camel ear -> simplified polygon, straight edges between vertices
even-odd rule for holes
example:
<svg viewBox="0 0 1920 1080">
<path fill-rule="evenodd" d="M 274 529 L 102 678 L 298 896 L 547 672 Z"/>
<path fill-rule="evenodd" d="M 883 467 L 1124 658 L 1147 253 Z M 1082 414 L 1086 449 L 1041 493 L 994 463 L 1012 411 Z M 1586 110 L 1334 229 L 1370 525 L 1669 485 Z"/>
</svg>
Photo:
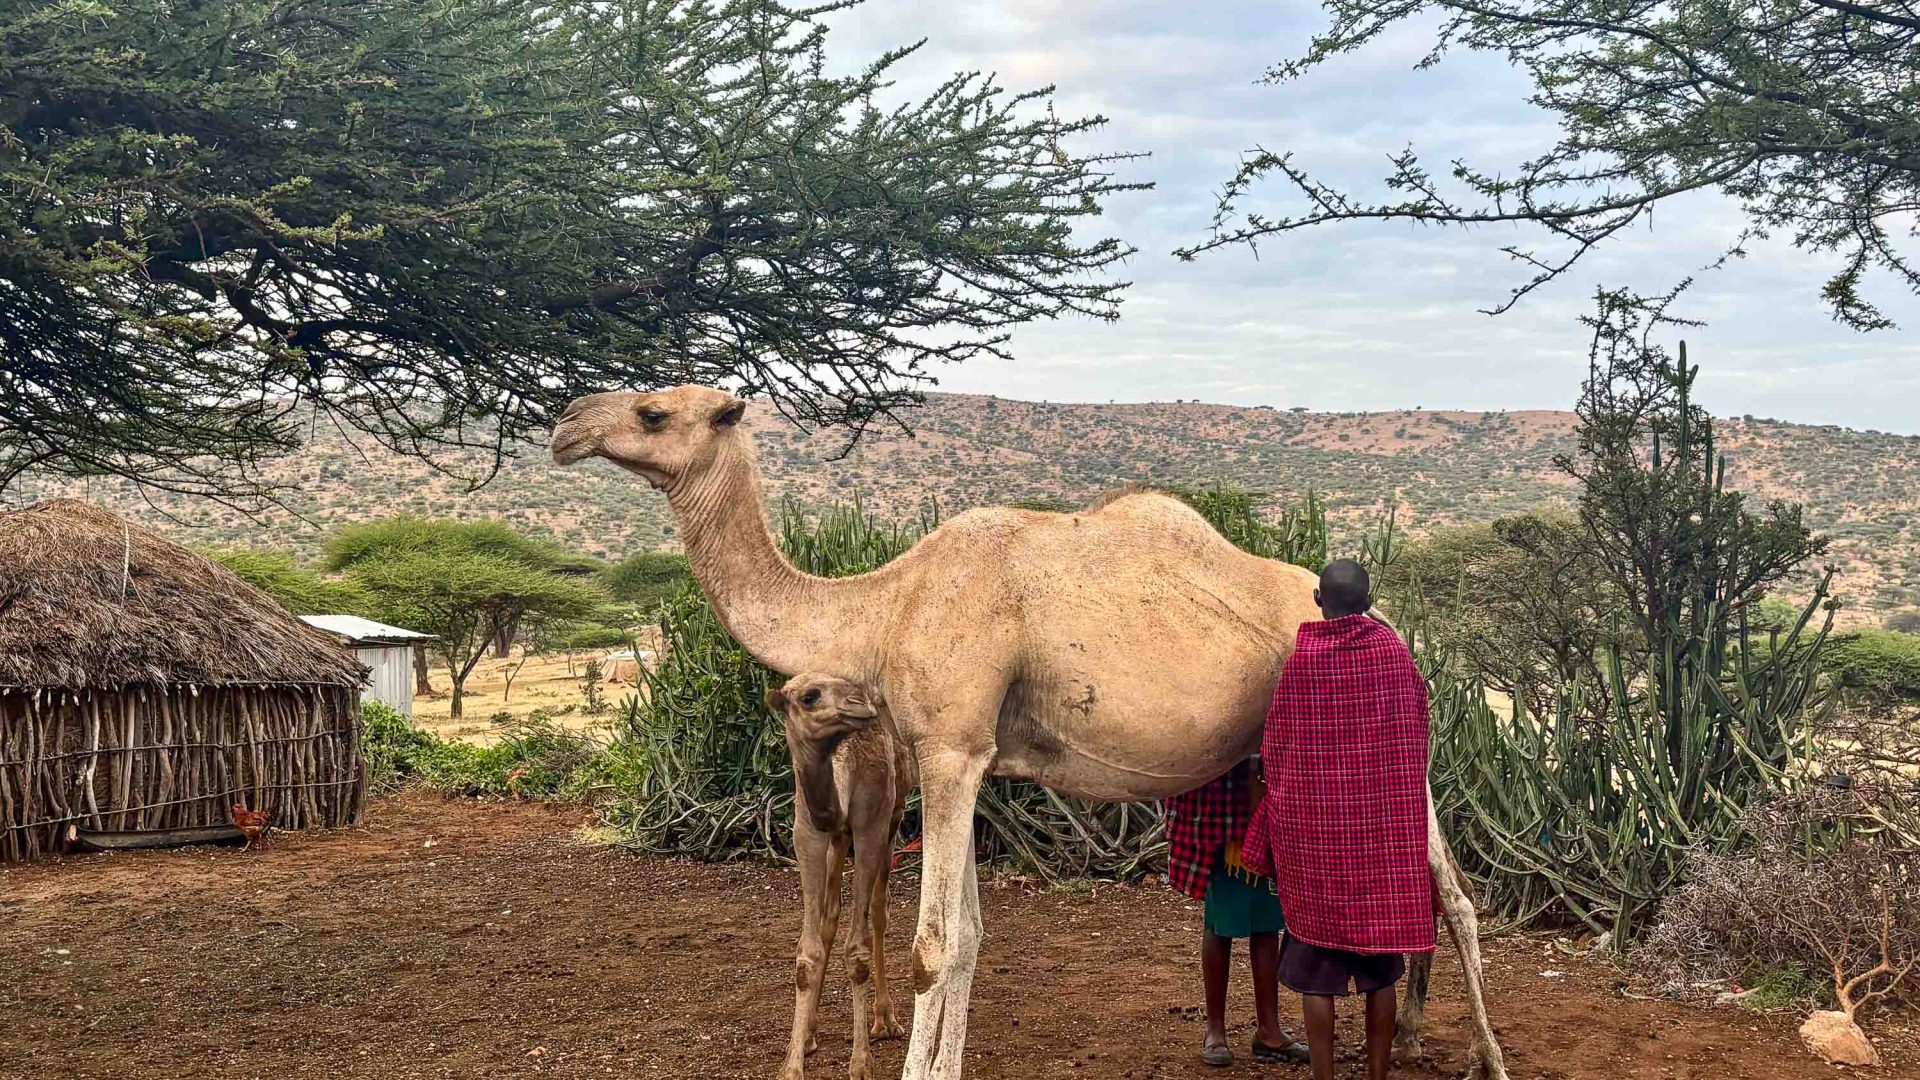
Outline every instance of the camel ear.
<svg viewBox="0 0 1920 1080">
<path fill-rule="evenodd" d="M 782 688 L 770 688 L 765 691 L 764 698 L 767 707 L 776 713 L 784 714 L 787 703 Z"/>
<path fill-rule="evenodd" d="M 844 699 L 836 710 L 841 714 L 850 718 L 871 719 L 876 716 L 876 710 L 863 695 L 851 695 Z"/>
<path fill-rule="evenodd" d="M 743 418 L 747 402 L 737 399 L 715 414 L 712 422 L 715 427 L 731 427 L 737 425 Z"/>
</svg>

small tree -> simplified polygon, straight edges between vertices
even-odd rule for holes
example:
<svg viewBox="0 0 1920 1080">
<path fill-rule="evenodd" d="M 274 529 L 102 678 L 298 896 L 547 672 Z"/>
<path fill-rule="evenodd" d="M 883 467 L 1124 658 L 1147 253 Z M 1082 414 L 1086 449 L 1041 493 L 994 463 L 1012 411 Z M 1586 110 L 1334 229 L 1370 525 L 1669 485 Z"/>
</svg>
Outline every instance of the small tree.
<svg viewBox="0 0 1920 1080">
<path fill-rule="evenodd" d="M 1652 331 L 1668 323 L 1663 300 L 1650 301 L 1626 292 L 1601 292 L 1598 313 L 1583 320 L 1593 329 L 1589 376 L 1576 409 L 1580 421 L 1577 452 L 1556 458 L 1557 465 L 1580 484 L 1579 512 L 1603 573 L 1612 579 L 1651 681 L 1652 720 L 1661 727 L 1671 763 L 1680 771 L 1688 723 L 1697 716 L 1702 686 L 1719 684 L 1735 651 L 1745 652 L 1747 614 L 1776 583 L 1827 550 L 1828 541 L 1810 534 L 1798 505 L 1775 500 L 1758 514 L 1749 508 L 1744 494 L 1725 487 L 1726 462 L 1716 447 L 1713 419 L 1691 399 L 1699 368 L 1688 365 L 1684 341 L 1674 359 L 1648 340 Z M 1816 605 L 1808 605 L 1799 624 L 1811 618 Z"/>
<path fill-rule="evenodd" d="M 384 553 L 356 561 L 351 572 L 376 598 L 386 620 L 436 636 L 431 648 L 448 666 L 452 687 L 451 716 L 462 717 L 465 682 L 502 630 L 528 619 L 573 619 L 590 615 L 604 599 L 592 587 L 503 556 L 471 552 L 424 550 Z"/>
<path fill-rule="evenodd" d="M 655 610 L 678 592 L 691 578 L 691 568 L 685 555 L 671 552 L 646 551 L 635 553 L 604 571 L 604 582 L 614 599 L 633 606 L 644 620 L 650 621 Z"/>
</svg>

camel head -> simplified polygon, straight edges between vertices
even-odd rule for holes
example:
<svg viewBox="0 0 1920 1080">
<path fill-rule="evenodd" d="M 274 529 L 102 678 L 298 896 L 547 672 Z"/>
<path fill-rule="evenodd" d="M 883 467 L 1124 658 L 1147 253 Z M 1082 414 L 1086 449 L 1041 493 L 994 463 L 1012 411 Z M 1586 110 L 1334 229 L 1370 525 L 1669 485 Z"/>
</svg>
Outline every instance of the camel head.
<svg viewBox="0 0 1920 1080">
<path fill-rule="evenodd" d="M 795 740 L 829 750 L 847 736 L 867 728 L 877 712 L 868 695 L 856 684 L 837 677 L 815 673 L 803 673 L 792 678 L 781 687 L 766 691 L 766 701 L 769 707 L 782 715 Z"/>
<path fill-rule="evenodd" d="M 612 392 L 581 396 L 568 406 L 553 431 L 550 447 L 554 461 L 565 466 L 594 456 L 606 459 L 644 478 L 656 488 L 663 488 L 710 465 L 721 441 L 733 437 L 746 408 L 746 401 L 723 391 L 693 384 L 652 392 Z"/>
<path fill-rule="evenodd" d="M 846 823 L 835 782 L 832 752 L 845 737 L 867 728 L 878 711 L 856 683 L 819 673 L 803 673 L 765 694 L 767 706 L 782 716 L 795 771 L 796 786 L 804 793 L 808 816 L 816 830 L 830 834 L 842 831 Z"/>
</svg>

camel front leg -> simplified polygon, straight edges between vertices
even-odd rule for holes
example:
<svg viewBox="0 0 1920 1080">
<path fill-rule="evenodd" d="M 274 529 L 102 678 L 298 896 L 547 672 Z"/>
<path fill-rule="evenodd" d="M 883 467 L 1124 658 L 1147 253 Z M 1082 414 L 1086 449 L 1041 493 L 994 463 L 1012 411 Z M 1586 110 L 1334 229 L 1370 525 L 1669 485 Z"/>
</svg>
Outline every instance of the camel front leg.
<svg viewBox="0 0 1920 1080">
<path fill-rule="evenodd" d="M 796 813 L 794 841 L 802 888 L 802 927 L 794 965 L 795 1008 L 787 1056 L 778 1080 L 803 1080 L 806 1055 L 814 1048 L 814 1035 L 818 1021 L 818 1006 L 834 933 L 839 895 L 839 869 L 845 846 L 807 824 L 803 813 Z"/>
<path fill-rule="evenodd" d="M 1492 1029 L 1484 998 L 1483 965 L 1479 946 L 1477 916 L 1473 901 L 1462 885 L 1463 879 L 1440 827 L 1430 788 L 1428 794 L 1429 864 L 1439 891 L 1443 916 L 1460 957 L 1472 1025 L 1472 1046 L 1468 1073 L 1490 1080 L 1508 1080 L 1502 1052 Z M 1417 1025 L 1412 1031 L 1411 1046 L 1418 1052 Z M 1423 1012 L 1425 981 L 1423 977 L 1419 1004 Z M 1408 995 L 1412 998 L 1414 989 L 1410 980 Z M 1396 1031 L 1398 1037 L 1406 1031 Z"/>
<path fill-rule="evenodd" d="M 981 930 L 973 842 L 973 817 L 979 787 L 991 758 L 990 752 L 942 750 L 921 757 L 923 833 L 922 897 L 912 963 L 916 1010 L 902 1080 L 957 1080 L 961 1076 L 972 978 L 977 961 Z"/>
</svg>

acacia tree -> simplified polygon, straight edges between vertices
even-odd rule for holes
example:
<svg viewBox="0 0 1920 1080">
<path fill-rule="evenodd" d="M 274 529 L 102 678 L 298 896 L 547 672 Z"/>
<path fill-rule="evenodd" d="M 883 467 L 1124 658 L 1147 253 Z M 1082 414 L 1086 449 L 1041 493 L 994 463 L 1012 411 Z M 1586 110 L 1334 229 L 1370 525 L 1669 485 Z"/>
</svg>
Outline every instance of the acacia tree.
<svg viewBox="0 0 1920 1080">
<path fill-rule="evenodd" d="M 1494 311 L 1503 311 L 1621 231 L 1648 219 L 1660 203 L 1695 190 L 1718 190 L 1742 205 L 1749 224 L 1728 246 L 1735 253 L 1749 237 L 1779 232 L 1807 250 L 1839 252 L 1846 262 L 1822 290 L 1837 320 L 1860 330 L 1889 327 L 1893 322 L 1859 291 L 1866 272 L 1878 269 L 1912 293 L 1920 293 L 1920 273 L 1909 249 L 1920 199 L 1920 99 L 1914 61 L 1920 50 L 1920 11 L 1911 0 L 1625 0 L 1324 0 L 1333 22 L 1300 57 L 1272 67 L 1265 81 L 1281 84 L 1358 49 L 1401 21 L 1438 16 L 1435 44 L 1420 66 L 1432 65 L 1454 46 L 1499 54 L 1531 76 L 1532 102 L 1557 116 L 1561 137 L 1552 149 L 1510 168 L 1456 161 L 1438 178 L 1411 149 L 1394 155 L 1385 181 L 1394 196 L 1379 202 L 1321 182 L 1283 150 L 1256 150 L 1224 188 L 1211 239 L 1179 253 L 1184 257 L 1336 221 L 1403 220 L 1453 225 L 1520 221 L 1543 229 L 1547 247 L 1507 246 L 1529 275 Z M 1283 180 L 1301 208 L 1276 215 L 1240 210 L 1251 189 L 1268 176 Z"/>
<path fill-rule="evenodd" d="M 430 647 L 448 666 L 452 688 L 450 716 L 463 716 L 465 682 L 504 628 L 526 621 L 541 622 L 585 618 L 594 612 L 603 598 L 586 585 L 507 557 L 471 551 L 398 550 L 381 552 L 353 565 L 350 575 L 373 595 L 384 618 L 435 637 Z"/>
<path fill-rule="evenodd" d="M 555 624 L 584 620 L 597 614 L 606 597 L 600 589 L 570 572 L 579 560 L 552 543 L 523 535 L 504 523 L 492 521 L 467 522 L 402 515 L 345 527 L 329 538 L 322 563 L 328 571 L 341 572 L 367 595 L 376 617 L 436 637 L 428 647 L 447 664 L 452 680 L 452 715 L 461 716 L 465 681 L 491 646 L 512 642 L 526 627 L 537 626 L 542 634 L 551 633 Z M 424 650 L 416 650 L 416 693 L 429 693 Z"/>
<path fill-rule="evenodd" d="M 865 425 L 930 381 L 929 363 L 1001 355 L 1013 324 L 1072 313 L 1112 319 L 1124 284 L 1098 274 L 1131 251 L 1115 239 L 1076 240 L 1071 225 L 1121 188 L 1104 168 L 1115 157 L 1078 153 L 1069 145 L 1103 120 L 1059 118 L 1039 105 L 1047 90 L 1011 94 L 979 75 L 958 74 L 918 101 L 883 109 L 872 100 L 910 48 L 885 53 L 854 76 L 827 75 L 822 8 L 791 9 L 773 0 L 327 0 L 27 0 L 0 11 L 0 490 L 26 468 L 124 476 L 145 484 L 224 496 L 257 491 L 258 460 L 293 448 L 313 414 L 482 481 L 515 440 L 545 432 L 558 406 L 583 391 L 701 381 L 772 394 L 799 420 Z"/>
</svg>

